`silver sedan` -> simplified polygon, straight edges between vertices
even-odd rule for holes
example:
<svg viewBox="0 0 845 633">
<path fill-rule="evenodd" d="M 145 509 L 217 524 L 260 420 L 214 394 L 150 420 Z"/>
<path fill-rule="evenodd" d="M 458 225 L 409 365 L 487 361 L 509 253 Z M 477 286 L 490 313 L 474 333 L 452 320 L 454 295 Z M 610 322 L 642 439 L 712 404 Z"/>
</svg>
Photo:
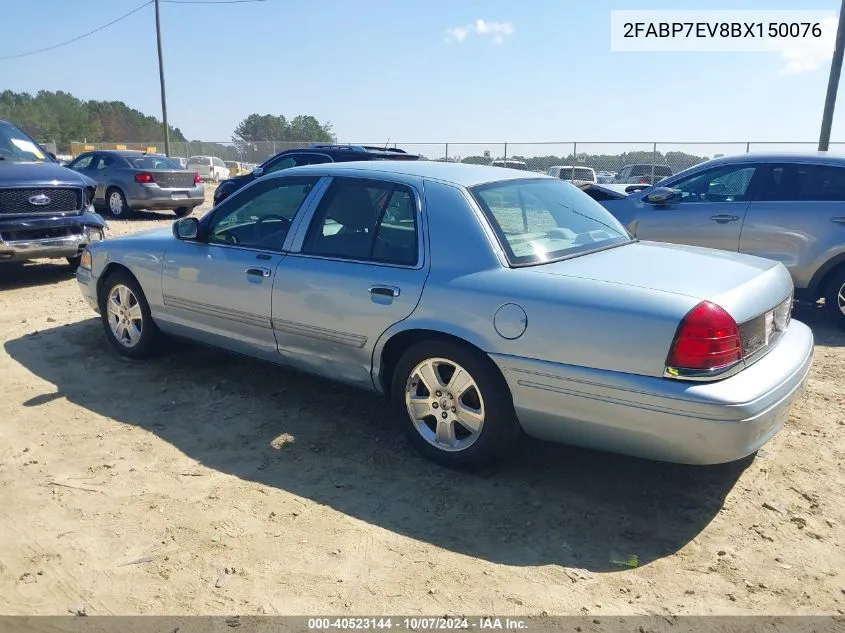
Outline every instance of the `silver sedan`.
<svg viewBox="0 0 845 633">
<path fill-rule="evenodd" d="M 779 431 L 804 383 L 813 359 L 813 335 L 805 325 L 791 319 L 793 284 L 784 266 L 771 260 L 701 248 L 636 241 L 607 211 L 572 184 L 520 170 L 422 161 L 324 164 L 291 169 L 254 181 L 200 218 L 181 218 L 169 229 L 136 234 L 89 246 L 77 277 L 82 294 L 101 317 L 107 339 L 119 353 L 134 359 L 154 353 L 165 334 L 184 337 L 381 393 L 389 399 L 397 423 L 420 453 L 447 466 L 476 467 L 507 453 L 520 434 L 667 461 L 709 465 L 751 455 Z"/>
</svg>

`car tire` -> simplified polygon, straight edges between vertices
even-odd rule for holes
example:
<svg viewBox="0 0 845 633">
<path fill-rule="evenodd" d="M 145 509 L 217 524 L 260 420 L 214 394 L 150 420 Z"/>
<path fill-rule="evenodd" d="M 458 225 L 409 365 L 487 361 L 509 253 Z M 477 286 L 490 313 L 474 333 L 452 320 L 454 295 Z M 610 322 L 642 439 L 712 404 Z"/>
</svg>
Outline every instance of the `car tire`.
<svg viewBox="0 0 845 633">
<path fill-rule="evenodd" d="M 832 277 L 828 282 L 826 286 L 824 295 L 826 312 L 831 320 L 841 329 L 845 329 L 845 267 L 841 267 Z"/>
<path fill-rule="evenodd" d="M 176 209 L 175 208 L 174 212 L 177 218 L 181 218 L 189 216 L 193 210 L 191 207 L 180 207 Z"/>
<path fill-rule="evenodd" d="M 78 269 L 81 263 L 81 255 L 79 256 L 71 257 L 67 257 L 66 260 L 72 270 L 74 271 Z"/>
<path fill-rule="evenodd" d="M 112 187 L 107 190 L 106 195 L 106 207 L 111 215 L 116 218 L 121 217 L 127 217 L 129 209 L 124 193 L 118 187 Z"/>
<path fill-rule="evenodd" d="M 469 470 L 486 466 L 500 459 L 508 449 L 512 449 L 521 431 L 516 418 L 510 393 L 504 378 L 490 359 L 469 347 L 443 340 L 429 340 L 410 347 L 398 361 L 391 380 L 391 403 L 397 422 L 413 446 L 421 455 L 446 467 Z M 427 382 L 436 380 L 440 382 L 430 390 Z"/>
<path fill-rule="evenodd" d="M 98 298 L 102 324 L 109 343 L 122 355 L 132 358 L 142 358 L 152 355 L 156 350 L 157 343 L 161 335 L 157 326 L 153 321 L 147 300 L 137 280 L 128 272 L 121 270 L 110 274 L 104 281 Z"/>
</svg>

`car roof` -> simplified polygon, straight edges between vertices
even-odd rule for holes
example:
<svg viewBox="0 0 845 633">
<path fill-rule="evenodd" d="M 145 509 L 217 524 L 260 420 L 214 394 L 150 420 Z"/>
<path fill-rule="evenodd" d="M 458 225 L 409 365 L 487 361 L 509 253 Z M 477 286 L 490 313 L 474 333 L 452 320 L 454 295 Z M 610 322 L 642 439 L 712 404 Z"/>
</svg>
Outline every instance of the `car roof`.
<svg viewBox="0 0 845 633">
<path fill-rule="evenodd" d="M 301 166 L 275 172 L 272 176 L 280 176 L 293 173 L 300 174 L 314 172 L 324 174 L 342 176 L 355 171 L 357 176 L 365 172 L 371 173 L 375 176 L 382 174 L 398 174 L 439 181 L 464 187 L 470 187 L 491 182 L 510 180 L 542 179 L 550 177 L 532 172 L 492 166 L 422 160 L 420 161 L 357 161 Z"/>
<path fill-rule="evenodd" d="M 568 165 L 557 165 L 550 167 L 552 168 L 569 169 L 588 169 L 592 170 L 593 168 L 588 166 Z"/>
<path fill-rule="evenodd" d="M 823 163 L 831 165 L 845 166 L 845 155 L 821 151 L 814 152 L 771 152 L 759 153 L 755 152 L 724 156 L 706 161 L 707 165 L 713 165 L 725 163 L 736 164 L 734 163 L 757 162 L 788 162 Z"/>
<path fill-rule="evenodd" d="M 276 155 L 285 155 L 291 153 L 312 152 L 319 153 L 348 155 L 375 156 L 395 156 L 412 157 L 416 154 L 409 154 L 404 150 L 396 148 L 372 146 L 368 145 L 326 144 L 312 144 L 304 147 L 288 149 L 281 152 Z"/>
</svg>

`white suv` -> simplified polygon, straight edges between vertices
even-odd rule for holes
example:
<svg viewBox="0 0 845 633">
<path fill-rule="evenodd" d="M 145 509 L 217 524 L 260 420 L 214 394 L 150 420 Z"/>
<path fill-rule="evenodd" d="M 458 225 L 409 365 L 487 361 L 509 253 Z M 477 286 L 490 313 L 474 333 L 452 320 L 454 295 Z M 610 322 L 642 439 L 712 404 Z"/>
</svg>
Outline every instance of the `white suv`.
<svg viewBox="0 0 845 633">
<path fill-rule="evenodd" d="M 202 179 L 217 182 L 228 179 L 230 175 L 230 171 L 225 164 L 220 158 L 211 156 L 193 156 L 188 160 L 187 169 L 198 173 Z"/>
<path fill-rule="evenodd" d="M 596 173 L 593 168 L 580 166 L 571 166 L 565 165 L 563 166 L 556 166 L 550 167 L 546 173 L 550 176 L 569 181 L 576 185 L 597 183 Z"/>
</svg>

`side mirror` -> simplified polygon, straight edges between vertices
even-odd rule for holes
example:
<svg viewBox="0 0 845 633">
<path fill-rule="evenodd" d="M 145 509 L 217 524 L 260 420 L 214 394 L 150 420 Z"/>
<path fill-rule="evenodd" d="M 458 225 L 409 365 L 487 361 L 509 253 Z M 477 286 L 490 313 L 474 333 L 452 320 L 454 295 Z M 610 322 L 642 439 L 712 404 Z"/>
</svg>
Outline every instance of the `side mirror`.
<svg viewBox="0 0 845 633">
<path fill-rule="evenodd" d="M 264 172 L 263 168 L 259 166 L 260 167 L 256 167 L 252 172 L 252 175 L 256 178 L 257 178 L 262 176 Z"/>
<path fill-rule="evenodd" d="M 172 228 L 174 237 L 180 240 L 193 240 L 198 237 L 199 229 L 199 222 L 197 218 L 191 217 L 186 217 L 175 221 Z"/>
<path fill-rule="evenodd" d="M 677 198 L 679 191 L 668 187 L 657 187 L 645 196 L 646 201 L 652 204 L 664 204 Z"/>
</svg>

